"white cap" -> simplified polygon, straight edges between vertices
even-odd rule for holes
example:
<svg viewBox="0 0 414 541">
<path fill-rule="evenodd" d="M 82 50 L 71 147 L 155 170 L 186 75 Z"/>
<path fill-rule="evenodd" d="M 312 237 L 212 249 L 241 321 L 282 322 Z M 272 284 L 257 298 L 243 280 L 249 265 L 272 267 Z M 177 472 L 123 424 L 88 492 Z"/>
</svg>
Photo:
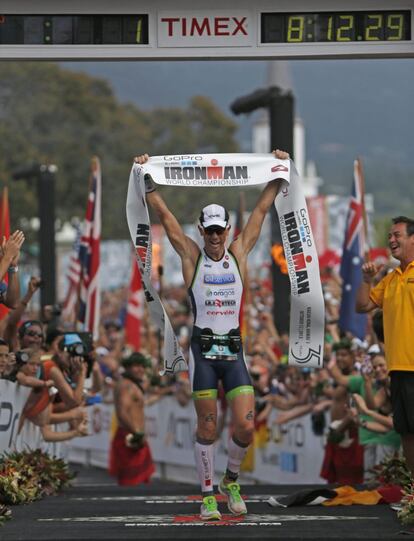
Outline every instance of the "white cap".
<svg viewBox="0 0 414 541">
<path fill-rule="evenodd" d="M 207 228 L 212 226 L 216 226 L 226 228 L 228 224 L 229 217 L 228 213 L 225 208 L 219 205 L 215 204 L 211 204 L 203 208 L 201 212 L 200 219 L 200 223 L 203 228 Z"/>
<path fill-rule="evenodd" d="M 381 353 L 381 350 L 379 345 L 378 344 L 374 344 L 370 346 L 367 352 L 370 355 L 375 355 Z"/>
<path fill-rule="evenodd" d="M 356 337 L 355 336 L 352 340 L 352 345 L 351 350 L 354 351 L 357 349 L 365 349 L 365 351 L 368 347 L 368 342 L 364 340 L 362 340 Z"/>
</svg>

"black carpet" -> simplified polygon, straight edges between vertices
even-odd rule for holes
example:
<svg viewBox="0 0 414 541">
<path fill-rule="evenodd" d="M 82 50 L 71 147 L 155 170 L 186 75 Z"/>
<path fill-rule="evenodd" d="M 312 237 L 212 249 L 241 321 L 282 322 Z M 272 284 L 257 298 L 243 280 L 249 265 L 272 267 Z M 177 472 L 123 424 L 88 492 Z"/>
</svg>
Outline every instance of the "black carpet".
<svg viewBox="0 0 414 541">
<path fill-rule="evenodd" d="M 389 540 L 409 538 L 398 520 L 395 512 L 388 505 L 365 506 L 360 505 L 331 507 L 307 506 L 284 508 L 271 507 L 267 502 L 269 496 L 286 495 L 308 487 L 300 486 L 264 485 L 252 485 L 243 487 L 249 514 L 242 518 L 229 515 L 224 500 L 219 505 L 224 519 L 217 523 L 201 523 L 198 515 L 200 503 L 197 487 L 154 480 L 150 485 L 131 488 L 119 488 L 102 470 L 92 469 L 81 469 L 75 485 L 56 497 L 50 497 L 30 505 L 12 507 L 13 519 L 0 528 L 0 539 L 5 541 L 94 540 L 117 540 L 124 539 L 157 540 L 195 539 L 199 541 L 217 539 L 235 540 L 248 539 L 317 540 L 343 539 L 348 540 Z"/>
</svg>

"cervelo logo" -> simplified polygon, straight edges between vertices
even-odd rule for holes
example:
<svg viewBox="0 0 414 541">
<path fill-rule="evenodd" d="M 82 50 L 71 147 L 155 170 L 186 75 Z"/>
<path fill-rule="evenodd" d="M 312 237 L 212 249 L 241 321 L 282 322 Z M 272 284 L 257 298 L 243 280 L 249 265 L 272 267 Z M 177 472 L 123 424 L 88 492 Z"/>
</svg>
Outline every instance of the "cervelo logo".
<svg viewBox="0 0 414 541">
<path fill-rule="evenodd" d="M 192 16 L 178 16 L 174 17 L 161 17 L 160 21 L 161 25 L 161 31 L 171 38 L 178 37 L 217 37 L 248 36 L 247 20 L 247 16 L 206 16 L 202 17 Z"/>
<path fill-rule="evenodd" d="M 272 167 L 271 170 L 273 172 L 288 172 L 288 168 L 285 166 L 281 164 L 279 164 L 277 165 Z"/>
<path fill-rule="evenodd" d="M 209 310 L 206 312 L 207 316 L 228 316 L 235 315 L 236 312 L 234 310 L 226 309 L 224 310 Z"/>
<path fill-rule="evenodd" d="M 235 291 L 232 287 L 227 289 L 222 289 L 217 291 L 213 291 L 210 289 L 207 290 L 206 295 L 209 297 L 213 296 L 216 297 L 222 297 L 226 298 L 230 296 L 235 296 Z"/>
<path fill-rule="evenodd" d="M 224 284 L 235 283 L 235 275 L 232 273 L 229 273 L 225 274 L 218 275 L 214 274 L 205 274 L 204 277 L 204 284 L 219 285 Z"/>
</svg>

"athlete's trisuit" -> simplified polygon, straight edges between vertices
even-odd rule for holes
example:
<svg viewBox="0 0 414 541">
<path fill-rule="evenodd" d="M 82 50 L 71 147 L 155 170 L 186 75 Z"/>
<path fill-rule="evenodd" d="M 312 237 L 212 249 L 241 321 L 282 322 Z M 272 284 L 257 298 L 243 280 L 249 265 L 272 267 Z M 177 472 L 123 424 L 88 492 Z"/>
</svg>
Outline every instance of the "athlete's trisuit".
<svg viewBox="0 0 414 541">
<path fill-rule="evenodd" d="M 233 254 L 226 249 L 223 256 L 218 262 L 210 258 L 204 251 L 200 253 L 189 292 L 193 307 L 194 325 L 191 341 L 189 368 L 193 399 L 217 398 L 218 379 L 222 381 L 227 400 L 230 400 L 239 394 L 253 394 L 254 392 L 245 361 L 241 345 L 239 327 L 239 317 L 243 288 L 242 281 L 237 261 Z"/>
</svg>

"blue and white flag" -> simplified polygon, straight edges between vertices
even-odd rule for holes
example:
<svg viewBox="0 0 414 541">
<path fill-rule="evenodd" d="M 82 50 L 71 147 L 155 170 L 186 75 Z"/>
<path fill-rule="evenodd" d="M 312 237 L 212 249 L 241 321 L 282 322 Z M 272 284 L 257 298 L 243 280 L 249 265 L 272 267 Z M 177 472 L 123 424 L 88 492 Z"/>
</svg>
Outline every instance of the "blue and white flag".
<svg viewBox="0 0 414 541">
<path fill-rule="evenodd" d="M 364 209 L 364 193 L 362 173 L 359 161 L 354 161 L 354 180 L 347 218 L 340 271 L 340 275 L 342 279 L 342 297 L 340 309 L 339 324 L 340 329 L 345 332 L 350 332 L 355 336 L 362 340 L 365 338 L 367 327 L 367 315 L 357 313 L 355 308 L 357 291 L 362 281 L 362 272 L 361 268 L 363 261 L 365 245 Z"/>
</svg>

